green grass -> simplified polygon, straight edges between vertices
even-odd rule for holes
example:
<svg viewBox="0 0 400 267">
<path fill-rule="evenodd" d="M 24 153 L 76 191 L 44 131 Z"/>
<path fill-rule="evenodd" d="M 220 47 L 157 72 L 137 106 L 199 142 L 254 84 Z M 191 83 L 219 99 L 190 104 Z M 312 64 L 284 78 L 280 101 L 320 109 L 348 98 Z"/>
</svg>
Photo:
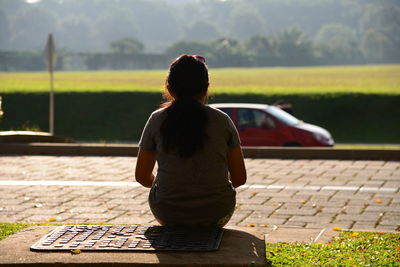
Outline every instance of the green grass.
<svg viewBox="0 0 400 267">
<path fill-rule="evenodd" d="M 262 68 L 210 69 L 211 93 L 216 94 L 226 93 L 231 94 L 254 94 L 275 95 L 320 94 L 352 93 L 400 95 L 400 65 L 373 65 L 367 66 L 314 67 L 294 68 Z M 120 92 L 163 92 L 164 82 L 167 72 L 166 70 L 153 71 L 99 71 L 77 72 L 55 72 L 55 92 L 99 92 L 103 91 Z M 0 73 L 0 92 L 8 93 L 21 92 L 29 93 L 36 92 L 49 92 L 49 78 L 47 72 L 30 72 L 28 73 Z"/>
<path fill-rule="evenodd" d="M 32 226 L 38 225 L 39 224 L 31 223 L 6 223 L 0 222 L 0 240 L 1 240 L 14 233 L 21 229 Z"/>
<path fill-rule="evenodd" d="M 400 233 L 394 233 L 360 232 L 341 232 L 339 236 L 327 244 L 317 243 L 319 244 L 297 243 L 293 244 L 281 243 L 272 244 L 266 243 L 266 253 L 267 261 L 270 266 L 400 266 Z"/>
<path fill-rule="evenodd" d="M 370 149 L 389 150 L 400 150 L 400 144 L 335 144 L 334 148 L 341 149 Z"/>
</svg>

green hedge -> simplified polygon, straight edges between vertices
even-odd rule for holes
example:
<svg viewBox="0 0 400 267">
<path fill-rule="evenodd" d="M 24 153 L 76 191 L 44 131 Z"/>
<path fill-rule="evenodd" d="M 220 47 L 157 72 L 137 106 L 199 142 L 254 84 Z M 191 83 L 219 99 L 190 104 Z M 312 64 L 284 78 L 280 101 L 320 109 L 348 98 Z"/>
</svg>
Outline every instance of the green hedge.
<svg viewBox="0 0 400 267">
<path fill-rule="evenodd" d="M 210 97 L 210 103 L 225 102 L 273 103 L 280 98 L 293 105 L 296 117 L 310 123 L 324 127 L 331 132 L 336 142 L 385 143 L 400 143 L 400 109 L 396 107 L 400 101 L 400 96 L 373 95 L 359 94 L 311 95 L 278 95 L 270 96 L 250 94 L 236 95 L 217 94 Z M 142 128 L 151 112 L 157 108 L 162 101 L 161 95 L 157 93 L 144 93 L 136 92 L 114 93 L 101 92 L 103 93 L 60 93 L 56 94 L 55 134 L 71 137 L 76 140 L 95 141 L 123 141 L 134 142 L 139 140 Z M 30 127 L 37 127 L 44 131 L 48 131 L 48 94 L 38 93 L 7 93 L 2 95 L 4 115 L 0 122 L 0 130 L 15 130 Z"/>
</svg>

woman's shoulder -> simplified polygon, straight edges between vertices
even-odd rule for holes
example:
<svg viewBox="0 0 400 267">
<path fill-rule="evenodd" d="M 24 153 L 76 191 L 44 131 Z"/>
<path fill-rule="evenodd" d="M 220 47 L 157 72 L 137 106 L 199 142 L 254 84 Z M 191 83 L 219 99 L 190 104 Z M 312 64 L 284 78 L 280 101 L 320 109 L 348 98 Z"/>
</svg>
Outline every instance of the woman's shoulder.
<svg viewBox="0 0 400 267">
<path fill-rule="evenodd" d="M 220 120 L 225 121 L 229 119 L 229 116 L 224 112 L 218 109 L 207 105 L 206 108 L 209 115 L 210 116 L 218 120 Z"/>
<path fill-rule="evenodd" d="M 163 115 L 166 112 L 164 112 L 166 108 L 164 107 L 162 107 L 156 110 L 151 113 L 150 117 L 155 118 L 157 118 Z"/>
</svg>

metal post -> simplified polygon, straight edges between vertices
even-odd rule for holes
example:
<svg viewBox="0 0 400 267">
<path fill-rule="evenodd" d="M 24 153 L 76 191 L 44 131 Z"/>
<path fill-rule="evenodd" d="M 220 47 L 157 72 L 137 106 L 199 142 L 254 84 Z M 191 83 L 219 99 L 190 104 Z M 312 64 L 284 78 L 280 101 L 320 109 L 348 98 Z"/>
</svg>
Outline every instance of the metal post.
<svg viewBox="0 0 400 267">
<path fill-rule="evenodd" d="M 46 48 L 47 59 L 48 69 L 50 77 L 50 87 L 49 108 L 49 131 L 53 136 L 54 134 L 54 105 L 55 107 L 54 98 L 54 84 L 53 73 L 55 58 L 54 52 L 55 52 L 54 44 L 52 35 L 51 32 L 48 36 L 48 38 Z"/>
<path fill-rule="evenodd" d="M 53 77 L 53 73 L 51 70 L 50 75 L 50 99 L 49 117 L 49 129 L 51 134 L 54 135 L 54 105 L 55 107 L 54 98 L 54 88 Z"/>
</svg>

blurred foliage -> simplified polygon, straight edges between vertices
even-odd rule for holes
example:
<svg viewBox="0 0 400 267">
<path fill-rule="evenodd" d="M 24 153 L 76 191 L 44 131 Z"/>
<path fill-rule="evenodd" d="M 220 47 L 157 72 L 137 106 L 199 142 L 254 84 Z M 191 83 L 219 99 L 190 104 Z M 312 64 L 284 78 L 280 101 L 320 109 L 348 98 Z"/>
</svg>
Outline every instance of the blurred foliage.
<svg viewBox="0 0 400 267">
<path fill-rule="evenodd" d="M 253 1 L 237 0 L 224 1 L 216 0 L 184 1 L 166 0 L 161 1 L 145 0 L 130 1 L 110 0 L 51 0 L 41 1 L 35 4 L 29 4 L 22 0 L 0 0 L 0 51 L 42 51 L 48 33 L 53 32 L 60 56 L 64 59 L 62 69 L 74 69 L 79 65 L 81 69 L 143 68 L 144 65 L 155 66 L 167 65 L 169 59 L 183 53 L 199 54 L 198 51 L 210 58 L 209 64 L 213 67 L 254 66 L 290 66 L 374 63 L 387 63 L 400 62 L 400 2 L 395 0 L 345 0 L 341 1 L 327 0 L 280 1 L 274 0 L 257 0 Z M 136 65 L 134 56 L 130 58 L 131 63 L 106 64 L 101 62 L 116 59 L 110 59 L 116 51 L 120 53 L 145 57 L 146 64 Z M 27 62 L 25 66 L 2 56 L 0 71 L 21 70 L 33 69 Z M 154 54 L 163 55 L 156 64 L 152 64 Z M 32 61 L 33 54 L 26 54 L 26 61 Z M 83 64 L 71 64 L 80 58 Z M 34 70 L 42 70 L 39 63 Z"/>
<path fill-rule="evenodd" d="M 400 125 L 398 121 L 400 110 L 396 108 L 400 100 L 400 96 L 396 95 L 358 94 L 313 94 L 285 95 L 239 94 L 227 94 L 212 94 L 209 103 L 216 103 L 226 102 L 271 104 L 281 99 L 293 105 L 295 116 L 304 121 L 321 126 L 330 131 L 336 142 L 341 143 L 400 143 Z M 129 92 L 66 92 L 56 94 L 55 123 L 55 134 L 71 137 L 75 140 L 98 140 L 135 142 L 139 140 L 143 128 L 149 115 L 163 102 L 161 93 Z M 36 125 L 45 132 L 48 127 L 48 93 L 3 93 L 5 114 L 0 125 L 0 130 L 18 129 L 29 120 L 29 125 Z"/>
</svg>

